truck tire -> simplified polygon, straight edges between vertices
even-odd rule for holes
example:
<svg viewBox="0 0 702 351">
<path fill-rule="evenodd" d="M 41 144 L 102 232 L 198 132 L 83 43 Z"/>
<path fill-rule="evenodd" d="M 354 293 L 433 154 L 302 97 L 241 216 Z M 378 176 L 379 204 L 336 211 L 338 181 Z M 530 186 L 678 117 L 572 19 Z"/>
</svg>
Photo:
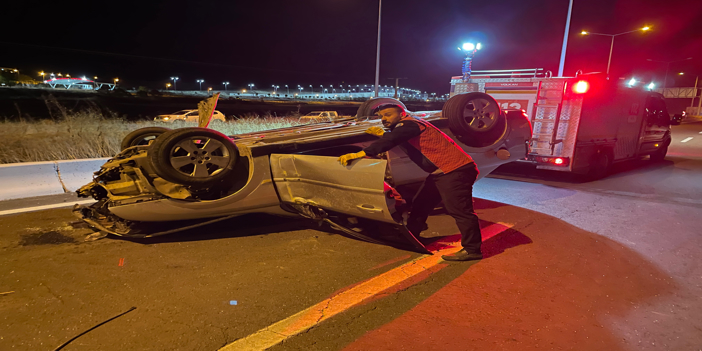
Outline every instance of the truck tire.
<svg viewBox="0 0 702 351">
<path fill-rule="evenodd" d="M 377 119 L 377 116 L 374 115 L 373 110 L 379 106 L 385 104 L 395 104 L 399 105 L 406 110 L 406 106 L 400 101 L 392 98 L 371 98 L 360 105 L 357 111 L 356 120 L 360 121 L 368 119 Z"/>
<path fill-rule="evenodd" d="M 124 150 L 128 148 L 133 146 L 144 145 L 148 145 L 151 141 L 155 140 L 158 136 L 171 130 L 169 128 L 161 127 L 147 127 L 145 128 L 141 128 L 131 132 L 123 139 L 121 143 L 120 150 Z"/>
<path fill-rule="evenodd" d="M 448 119 L 449 124 L 449 128 L 459 141 L 471 147 L 482 147 L 492 145 L 498 141 L 504 134 L 507 128 L 506 117 L 500 108 L 496 100 L 487 94 L 479 92 L 471 92 L 473 93 L 459 94 L 454 96 L 447 101 L 442 111 L 442 116 Z"/>
<path fill-rule="evenodd" d="M 650 154 L 650 160 L 653 162 L 660 162 L 664 160 L 668 151 L 669 146 L 670 142 L 667 142 L 664 147 L 661 148 L 655 152 Z"/>
<path fill-rule="evenodd" d="M 598 180 L 603 178 L 609 174 L 612 162 L 612 154 L 607 150 L 598 150 L 592 157 L 586 178 L 591 181 Z"/>
<path fill-rule="evenodd" d="M 219 132 L 206 128 L 191 127 L 173 130 L 160 135 L 152 144 L 148 157 L 157 175 L 168 181 L 197 189 L 208 188 L 218 184 L 230 175 L 233 171 L 238 159 L 238 151 L 234 142 L 227 136 Z"/>
</svg>

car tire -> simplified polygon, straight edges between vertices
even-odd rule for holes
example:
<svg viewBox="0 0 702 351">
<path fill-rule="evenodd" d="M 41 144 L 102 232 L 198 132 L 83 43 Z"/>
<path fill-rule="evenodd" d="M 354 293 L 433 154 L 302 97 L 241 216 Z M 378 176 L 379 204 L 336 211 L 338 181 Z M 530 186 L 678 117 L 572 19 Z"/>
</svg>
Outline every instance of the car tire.
<svg viewBox="0 0 702 351">
<path fill-rule="evenodd" d="M 471 147 L 481 147 L 493 145 L 503 136 L 507 129 L 506 115 L 501 110 L 497 101 L 488 94 L 477 92 L 459 94 L 454 96 L 447 101 L 442 110 L 442 116 L 448 119 L 449 128 L 459 141 Z"/>
<path fill-rule="evenodd" d="M 360 105 L 357 111 L 356 120 L 360 121 L 368 119 L 377 119 L 373 112 L 374 109 L 381 105 L 388 104 L 395 104 L 399 105 L 406 110 L 406 106 L 400 101 L 396 99 L 390 98 L 371 98 Z"/>
<path fill-rule="evenodd" d="M 171 129 L 163 127 L 148 127 L 144 128 L 141 128 L 131 132 L 123 139 L 121 143 L 120 150 L 124 150 L 130 147 L 141 145 L 147 145 L 154 140 L 159 136 L 164 133 L 170 131 Z"/>
<path fill-rule="evenodd" d="M 227 136 L 219 132 L 207 128 L 189 127 L 170 131 L 161 135 L 153 142 L 148 156 L 156 174 L 168 181 L 198 189 L 211 187 L 218 184 L 230 175 L 237 163 L 239 155 L 235 143 Z"/>
<path fill-rule="evenodd" d="M 668 151 L 669 146 L 670 142 L 666 143 L 664 147 L 661 148 L 655 152 L 650 154 L 650 160 L 653 162 L 660 162 L 664 161 Z"/>
</svg>

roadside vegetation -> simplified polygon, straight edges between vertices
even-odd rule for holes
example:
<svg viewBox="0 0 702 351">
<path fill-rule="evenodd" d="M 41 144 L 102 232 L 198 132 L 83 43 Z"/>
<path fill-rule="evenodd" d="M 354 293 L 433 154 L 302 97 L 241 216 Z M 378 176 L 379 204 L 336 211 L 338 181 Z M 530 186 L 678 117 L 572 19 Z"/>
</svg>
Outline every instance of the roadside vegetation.
<svg viewBox="0 0 702 351">
<path fill-rule="evenodd" d="M 52 119 L 34 121 L 26 118 L 19 121 L 0 120 L 0 136 L 3 140 L 0 144 L 0 163 L 31 162 L 108 157 L 118 154 L 121 141 L 129 132 L 143 127 L 160 126 L 171 128 L 197 126 L 196 123 L 180 123 L 175 125 L 150 121 L 129 122 L 114 114 L 104 115 L 97 108 L 80 111 L 70 111 L 57 104 L 47 104 L 52 112 Z M 248 114 L 223 123 L 210 124 L 210 127 L 227 135 L 232 135 L 286 127 L 297 125 L 299 116 L 276 117 Z"/>
</svg>

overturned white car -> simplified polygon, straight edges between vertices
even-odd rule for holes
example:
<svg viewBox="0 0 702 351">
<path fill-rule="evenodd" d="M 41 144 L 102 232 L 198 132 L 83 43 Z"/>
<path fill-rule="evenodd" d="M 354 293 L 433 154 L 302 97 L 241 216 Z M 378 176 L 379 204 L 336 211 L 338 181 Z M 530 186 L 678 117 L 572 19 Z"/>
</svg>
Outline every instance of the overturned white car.
<svg viewBox="0 0 702 351">
<path fill-rule="evenodd" d="M 122 143 L 123 151 L 105 163 L 95 175 L 94 181 L 78 190 L 79 196 L 95 198 L 98 202 L 90 206 L 76 206 L 74 213 L 98 231 L 121 236 L 146 237 L 170 233 L 253 212 L 289 216 L 301 216 L 326 223 L 345 234 L 364 240 L 427 252 L 423 245 L 404 228 L 400 199 L 395 189 L 410 189 L 412 184 L 420 183 L 427 175 L 398 148 L 387 151 L 381 159 L 360 159 L 344 167 L 336 160 L 339 156 L 361 150 L 378 138 L 363 132 L 370 126 L 381 125 L 380 120 L 369 114 L 375 107 L 390 102 L 402 104 L 394 99 L 375 98 L 361 105 L 355 118 L 240 135 L 228 136 L 206 128 L 185 128 L 170 130 L 163 128 L 145 128 L 129 134 Z M 482 92 L 456 95 L 445 104 L 443 111 L 411 113 L 414 117 L 426 119 L 454 139 L 476 161 L 482 178 L 502 164 L 525 158 L 531 133 L 529 120 L 522 110 L 501 111 L 495 100 Z M 374 231 L 380 226 L 390 226 L 393 230 Z M 412 196 L 405 191 L 405 199 Z"/>
</svg>

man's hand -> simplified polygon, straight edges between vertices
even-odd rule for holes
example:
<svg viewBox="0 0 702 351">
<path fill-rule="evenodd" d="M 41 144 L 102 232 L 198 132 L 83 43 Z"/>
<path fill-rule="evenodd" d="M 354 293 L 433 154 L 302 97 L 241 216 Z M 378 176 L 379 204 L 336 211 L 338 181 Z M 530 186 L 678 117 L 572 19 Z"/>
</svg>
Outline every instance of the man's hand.
<svg viewBox="0 0 702 351">
<path fill-rule="evenodd" d="M 361 151 L 357 153 L 351 153 L 343 155 L 338 158 L 338 160 L 343 166 L 347 166 L 348 162 L 352 160 L 362 158 L 366 156 L 366 153 L 363 151 Z"/>
<path fill-rule="evenodd" d="M 364 132 L 366 133 L 380 137 L 382 137 L 385 132 L 384 129 L 378 126 L 374 126 L 369 128 Z"/>
</svg>

